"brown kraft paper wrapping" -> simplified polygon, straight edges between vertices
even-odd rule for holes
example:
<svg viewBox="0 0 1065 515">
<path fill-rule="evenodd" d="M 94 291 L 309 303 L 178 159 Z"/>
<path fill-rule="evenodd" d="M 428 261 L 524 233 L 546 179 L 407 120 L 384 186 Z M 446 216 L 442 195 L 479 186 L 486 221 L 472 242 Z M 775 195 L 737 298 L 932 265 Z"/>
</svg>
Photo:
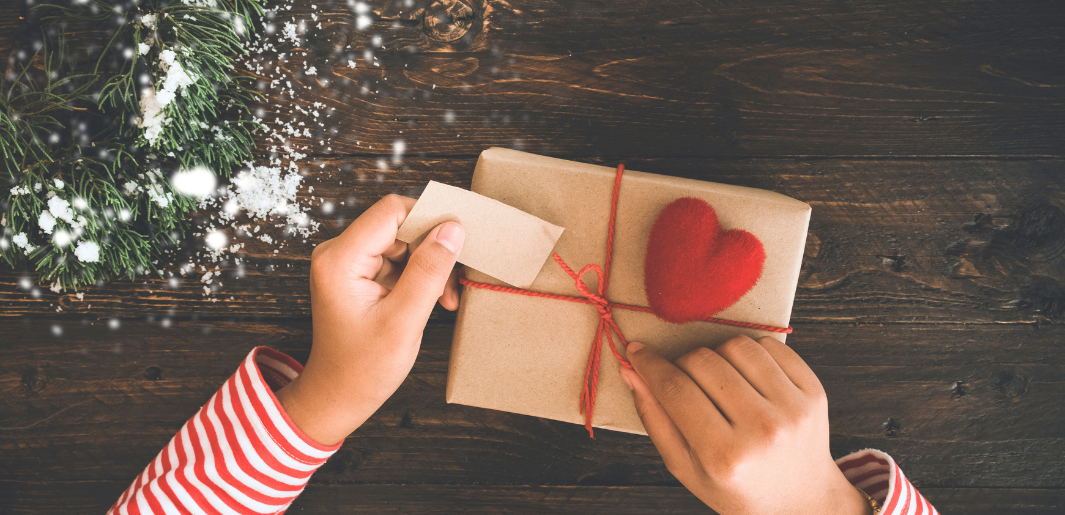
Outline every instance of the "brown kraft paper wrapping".
<svg viewBox="0 0 1065 515">
<path fill-rule="evenodd" d="M 468 287 L 462 293 L 451 352 L 446 397 L 449 402 L 584 424 L 578 405 L 588 358 L 599 317 L 595 306 Z M 807 204 L 774 192 L 626 170 L 622 179 L 617 211 L 614 255 L 606 298 L 612 302 L 646 306 L 643 265 L 649 233 L 660 211 L 676 198 L 695 197 L 707 201 L 715 210 L 723 228 L 748 230 L 762 241 L 766 255 L 762 276 L 752 289 L 737 302 L 714 316 L 719 318 L 787 328 L 799 274 L 811 209 Z M 604 265 L 611 198 L 616 169 L 567 161 L 494 147 L 481 153 L 470 189 L 566 229 L 554 249 L 574 271 L 590 264 Z M 784 339 L 783 334 L 705 322 L 674 325 L 652 314 L 614 308 L 613 316 L 627 339 L 651 346 L 671 361 L 699 346 L 715 347 L 736 334 Z M 630 392 L 622 381 L 608 345 L 603 345 L 593 427 L 646 435 L 636 413 Z M 547 260 L 528 290 L 580 297 L 572 280 L 552 258 Z M 467 267 L 465 276 L 472 281 L 502 285 L 506 284 Z M 594 290 L 595 273 L 584 276 Z"/>
</svg>

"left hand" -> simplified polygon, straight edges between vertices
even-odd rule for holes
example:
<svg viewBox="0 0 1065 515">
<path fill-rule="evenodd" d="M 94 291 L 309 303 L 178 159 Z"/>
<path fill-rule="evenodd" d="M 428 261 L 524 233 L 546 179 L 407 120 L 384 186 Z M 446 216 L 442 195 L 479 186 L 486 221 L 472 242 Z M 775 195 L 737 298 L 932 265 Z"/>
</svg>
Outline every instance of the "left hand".
<svg viewBox="0 0 1065 515">
<path fill-rule="evenodd" d="M 814 373 L 791 348 L 768 336 L 757 340 L 738 335 L 714 349 L 699 348 L 670 363 L 652 348 L 633 341 L 626 350 L 633 369 L 618 367 L 623 379 L 632 388 L 637 412 L 669 471 L 687 488 L 710 507 L 724 515 L 800 514 L 811 513 L 831 515 L 871 515 L 871 507 L 849 482 L 833 461 L 829 449 L 828 403 L 824 389 Z"/>
<path fill-rule="evenodd" d="M 454 267 L 466 234 L 459 224 L 448 222 L 434 228 L 416 249 L 396 239 L 398 229 L 416 201 L 407 197 L 389 195 L 377 202 L 352 223 L 340 236 L 322 243 L 312 253 L 310 279 L 313 337 L 311 354 L 302 374 L 275 394 L 291 419 L 307 436 L 324 445 L 332 445 L 343 439 L 365 421 L 393 394 L 410 372 L 419 351 L 423 330 L 437 301 L 448 310 L 457 310 L 459 298 L 457 272 Z"/>
</svg>

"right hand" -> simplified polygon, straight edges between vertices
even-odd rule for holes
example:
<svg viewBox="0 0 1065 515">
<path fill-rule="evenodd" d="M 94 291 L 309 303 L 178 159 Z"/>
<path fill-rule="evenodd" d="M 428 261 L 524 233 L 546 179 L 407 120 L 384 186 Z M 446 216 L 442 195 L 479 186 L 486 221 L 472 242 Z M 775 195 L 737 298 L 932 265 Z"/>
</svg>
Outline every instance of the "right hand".
<svg viewBox="0 0 1065 515">
<path fill-rule="evenodd" d="M 466 235 L 460 225 L 449 221 L 434 228 L 416 249 L 396 239 L 398 229 L 415 203 L 415 199 L 389 194 L 369 208 L 340 235 L 317 246 L 311 257 L 310 286 L 313 328 L 311 353 L 303 373 L 277 393 L 277 397 L 295 424 L 307 435 L 325 446 L 339 442 L 363 423 L 393 394 L 410 372 L 419 351 L 423 331 L 437 300 L 447 310 L 456 310 L 459 300 L 458 277 L 454 267 Z"/>
<path fill-rule="evenodd" d="M 828 407 L 826 393 L 814 373 L 794 351 L 776 339 L 765 337 L 756 340 L 738 335 L 714 349 L 699 348 L 670 363 L 651 348 L 632 341 L 626 354 L 634 369 L 619 368 L 625 382 L 632 388 L 637 412 L 669 471 L 705 504 L 723 515 L 815 514 L 862 515 L 871 514 L 871 507 L 834 464 L 829 451 Z"/>
</svg>

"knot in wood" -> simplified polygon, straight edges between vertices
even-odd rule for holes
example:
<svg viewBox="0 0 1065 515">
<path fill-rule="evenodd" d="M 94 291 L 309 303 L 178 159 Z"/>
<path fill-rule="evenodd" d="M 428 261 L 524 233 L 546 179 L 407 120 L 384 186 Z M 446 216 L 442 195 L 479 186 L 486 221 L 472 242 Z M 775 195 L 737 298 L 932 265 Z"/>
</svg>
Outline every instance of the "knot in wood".
<svg viewBox="0 0 1065 515">
<path fill-rule="evenodd" d="M 423 29 L 427 37 L 431 40 L 442 43 L 451 43 L 459 40 L 465 36 L 480 23 L 480 16 L 475 8 L 464 0 L 434 0 L 425 11 L 423 17 Z"/>
<path fill-rule="evenodd" d="M 1060 208 L 1043 199 L 1022 208 L 1016 217 L 1013 245 L 1021 251 L 1027 259 L 1040 262 L 1049 261 L 1065 253 L 1065 212 Z"/>
</svg>

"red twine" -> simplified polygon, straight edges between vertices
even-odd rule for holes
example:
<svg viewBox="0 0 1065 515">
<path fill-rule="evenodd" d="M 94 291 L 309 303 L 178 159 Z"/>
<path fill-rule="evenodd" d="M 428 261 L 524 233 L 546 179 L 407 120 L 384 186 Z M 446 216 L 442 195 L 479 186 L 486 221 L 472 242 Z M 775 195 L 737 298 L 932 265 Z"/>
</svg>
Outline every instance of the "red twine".
<svg viewBox="0 0 1065 515">
<path fill-rule="evenodd" d="M 606 248 L 606 260 L 603 268 L 591 263 L 575 273 L 556 252 L 552 257 L 575 282 L 576 288 L 584 297 L 560 295 L 472 281 L 465 278 L 460 279 L 461 284 L 487 290 L 582 303 L 594 306 L 601 315 L 593 341 L 586 369 L 584 386 L 580 395 L 580 411 L 585 417 L 585 427 L 594 439 L 592 421 L 599 374 L 601 351 L 604 337 L 609 344 L 612 354 L 623 367 L 632 368 L 631 364 L 619 353 L 614 341 L 614 334 L 623 347 L 627 347 L 627 341 L 612 315 L 612 308 L 651 313 L 651 308 L 611 302 L 605 298 L 611 266 L 617 206 L 624 165 L 618 164 L 612 198 Z M 791 335 L 792 327 L 787 328 L 708 317 L 703 321 Z M 582 278 L 587 271 L 594 271 L 598 277 L 596 290 L 592 291 Z"/>
</svg>

